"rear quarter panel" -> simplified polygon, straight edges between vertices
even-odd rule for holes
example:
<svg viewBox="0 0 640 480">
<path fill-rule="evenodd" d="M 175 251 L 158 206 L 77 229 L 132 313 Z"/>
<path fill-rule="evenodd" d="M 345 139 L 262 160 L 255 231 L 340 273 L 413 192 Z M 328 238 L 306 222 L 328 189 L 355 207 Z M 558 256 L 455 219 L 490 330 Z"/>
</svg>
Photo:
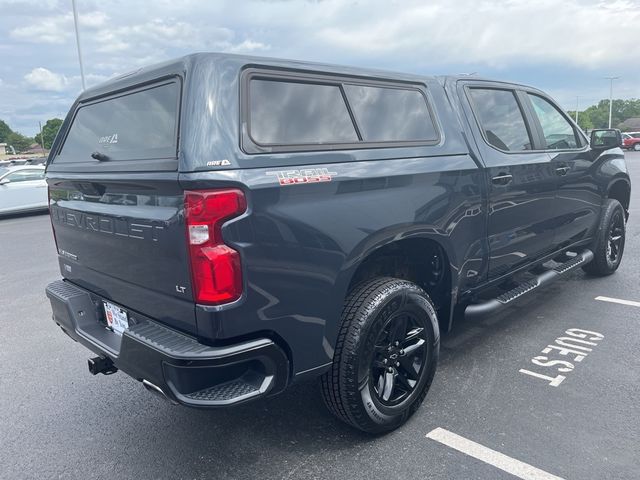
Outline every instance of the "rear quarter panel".
<svg viewBox="0 0 640 480">
<path fill-rule="evenodd" d="M 201 120 L 186 122 L 181 136 L 182 172 L 179 179 L 184 189 L 237 186 L 246 192 L 250 209 L 247 214 L 226 224 L 223 230 L 225 241 L 241 252 L 245 285 L 244 295 L 238 302 L 222 307 L 196 307 L 198 331 L 202 337 L 220 340 L 240 337 L 249 333 L 268 332 L 283 339 L 291 350 L 294 373 L 299 374 L 324 366 L 332 360 L 342 306 L 351 277 L 362 260 L 377 248 L 393 241 L 415 236 L 434 239 L 446 250 L 451 266 L 453 291 L 476 284 L 483 276 L 485 209 L 482 172 L 468 153 L 458 122 L 440 85 L 434 80 L 420 79 L 436 113 L 442 140 L 438 145 L 400 148 L 379 148 L 322 152 L 245 154 L 240 148 L 239 72 L 243 66 L 232 58 L 198 66 L 187 83 L 184 114 Z M 277 172 L 326 167 L 332 181 L 307 184 L 279 185 Z M 206 163 L 228 160 L 229 166 L 210 167 Z M 335 73 L 349 74 L 348 68 Z"/>
</svg>

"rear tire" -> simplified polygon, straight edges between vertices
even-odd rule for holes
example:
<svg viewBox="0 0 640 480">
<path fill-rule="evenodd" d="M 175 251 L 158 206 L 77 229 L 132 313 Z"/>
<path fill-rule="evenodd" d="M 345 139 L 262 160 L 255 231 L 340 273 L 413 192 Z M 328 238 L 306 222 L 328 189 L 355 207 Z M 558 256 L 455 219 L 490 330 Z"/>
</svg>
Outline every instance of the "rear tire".
<svg viewBox="0 0 640 480">
<path fill-rule="evenodd" d="M 338 337 L 332 368 L 321 377 L 322 394 L 328 409 L 341 420 L 363 431 L 370 433 L 381 433 L 393 430 L 403 424 L 417 409 L 424 399 L 434 377 L 439 350 L 439 333 L 436 313 L 428 294 L 418 286 L 408 281 L 385 277 L 365 282 L 354 288 L 346 299 L 342 314 L 342 324 Z"/>
<path fill-rule="evenodd" d="M 604 276 L 609 275 L 615 272 L 619 266 L 623 255 L 625 243 L 626 230 L 624 209 L 620 203 L 614 199 L 608 199 L 604 206 L 600 224 L 594 248 L 594 259 L 582 268 L 587 274 L 598 276 Z"/>
<path fill-rule="evenodd" d="M 634 143 L 633 150 L 636 151 L 640 151 L 640 142 L 635 144 Z"/>
</svg>

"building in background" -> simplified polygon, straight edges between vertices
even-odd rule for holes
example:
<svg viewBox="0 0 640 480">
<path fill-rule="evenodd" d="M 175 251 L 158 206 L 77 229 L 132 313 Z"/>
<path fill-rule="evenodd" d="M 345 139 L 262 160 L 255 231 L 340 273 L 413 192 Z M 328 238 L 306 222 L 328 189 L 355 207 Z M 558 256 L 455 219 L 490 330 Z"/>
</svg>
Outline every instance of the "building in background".
<svg viewBox="0 0 640 480">
<path fill-rule="evenodd" d="M 621 131 L 626 132 L 635 132 L 640 131 L 640 117 L 631 117 L 624 121 L 619 124 L 618 127 Z"/>
</svg>

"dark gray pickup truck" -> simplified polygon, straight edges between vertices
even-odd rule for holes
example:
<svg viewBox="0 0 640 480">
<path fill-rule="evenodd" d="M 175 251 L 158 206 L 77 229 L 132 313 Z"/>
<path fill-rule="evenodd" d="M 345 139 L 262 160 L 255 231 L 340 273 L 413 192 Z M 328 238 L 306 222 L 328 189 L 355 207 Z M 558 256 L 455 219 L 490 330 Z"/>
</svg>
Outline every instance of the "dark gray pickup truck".
<svg viewBox="0 0 640 480">
<path fill-rule="evenodd" d="M 46 287 L 55 322 L 71 337 L 96 353 L 89 361 L 90 372 L 109 374 L 121 370 L 170 401 L 193 407 L 224 407 L 280 392 L 293 383 L 320 377 L 325 404 L 339 418 L 364 431 L 379 433 L 399 427 L 420 406 L 435 374 L 440 337 L 460 314 L 477 318 L 493 314 L 557 278 L 580 267 L 593 276 L 614 273 L 622 258 L 631 187 L 617 130 L 594 130 L 589 140 L 546 94 L 528 86 L 469 77 L 428 77 L 299 62 L 219 54 L 197 54 L 130 73 L 83 92 L 72 107 L 53 146 L 47 166 L 51 216 L 62 278 Z"/>
</svg>

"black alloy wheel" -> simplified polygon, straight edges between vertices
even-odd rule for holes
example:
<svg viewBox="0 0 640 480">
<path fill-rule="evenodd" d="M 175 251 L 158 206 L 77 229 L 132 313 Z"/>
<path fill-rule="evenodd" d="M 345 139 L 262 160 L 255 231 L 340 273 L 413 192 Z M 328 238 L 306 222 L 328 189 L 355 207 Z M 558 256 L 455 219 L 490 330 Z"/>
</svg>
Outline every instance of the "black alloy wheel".
<svg viewBox="0 0 640 480">
<path fill-rule="evenodd" d="M 618 200 L 609 197 L 603 206 L 600 223 L 592 247 L 594 257 L 591 262 L 582 267 L 584 271 L 591 275 L 604 276 L 614 273 L 620 265 L 624 251 L 626 234 L 626 217 L 624 209 Z"/>
<path fill-rule="evenodd" d="M 386 406 L 397 406 L 413 392 L 417 385 L 428 354 L 428 341 L 425 330 L 417 319 L 411 313 L 403 313 L 390 318 L 376 340 L 374 350 L 374 357 L 371 367 L 370 381 L 379 402 Z"/>
<path fill-rule="evenodd" d="M 335 349 L 332 367 L 321 377 L 322 394 L 328 409 L 341 420 L 367 433 L 384 433 L 399 427 L 416 411 L 424 399 L 431 384 L 436 370 L 439 348 L 439 334 L 437 314 L 429 296 L 421 287 L 407 280 L 385 277 L 381 277 L 364 282 L 354 287 L 346 299 L 342 314 L 342 323 Z"/>
<path fill-rule="evenodd" d="M 619 209 L 613 213 L 609 230 L 607 246 L 607 257 L 612 265 L 617 263 L 622 252 L 621 246 L 624 236 L 625 225 L 622 211 Z"/>
</svg>

